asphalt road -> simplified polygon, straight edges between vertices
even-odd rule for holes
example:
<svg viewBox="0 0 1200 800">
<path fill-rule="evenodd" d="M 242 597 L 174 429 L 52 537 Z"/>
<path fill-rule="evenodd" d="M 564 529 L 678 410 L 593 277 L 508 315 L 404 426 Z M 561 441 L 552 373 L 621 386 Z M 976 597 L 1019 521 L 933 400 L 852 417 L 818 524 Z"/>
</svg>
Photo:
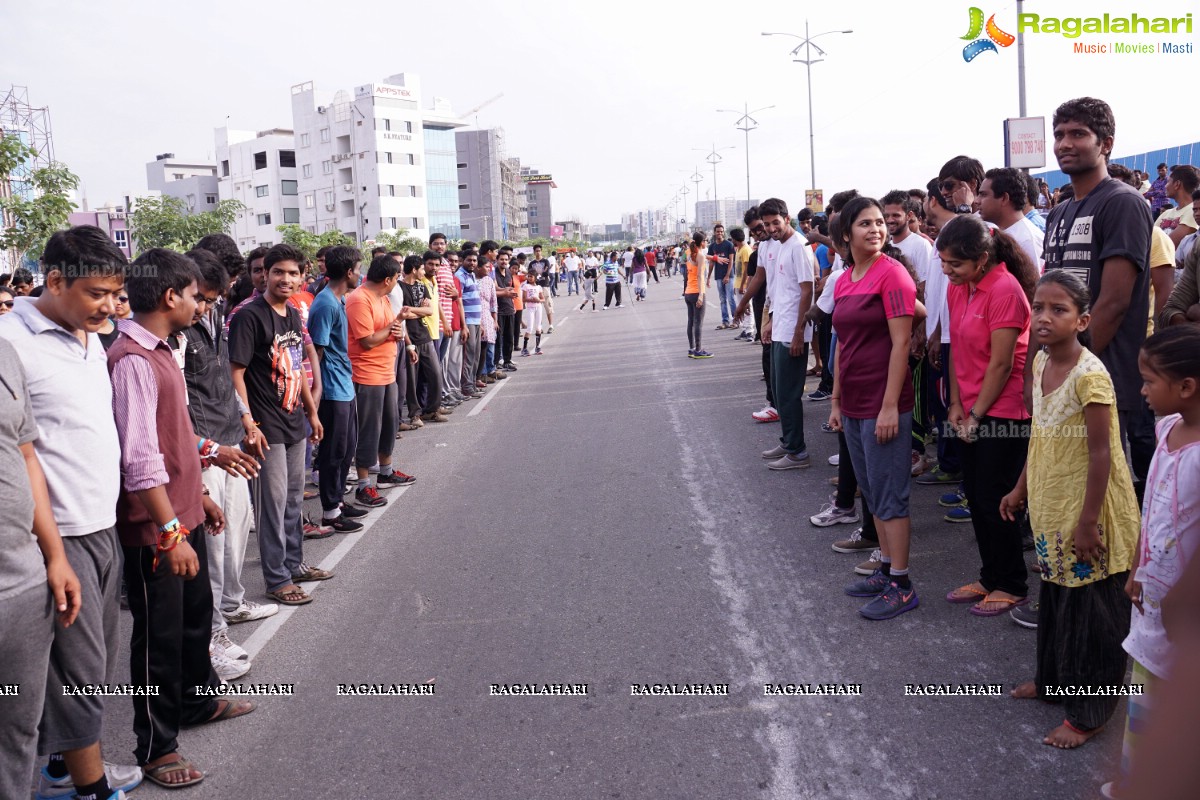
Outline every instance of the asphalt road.
<svg viewBox="0 0 1200 800">
<path fill-rule="evenodd" d="M 307 543 L 306 558 L 338 573 L 315 589 L 314 603 L 230 631 L 254 653 L 254 668 L 243 682 L 294 684 L 295 696 L 263 698 L 253 715 L 183 733 L 181 751 L 208 773 L 204 784 L 176 795 L 191 798 L 434 798 L 441 800 L 576 798 L 868 798 L 1092 798 L 1118 767 L 1123 709 L 1101 736 L 1078 751 L 1061 752 L 1040 743 L 1063 716 L 1052 706 L 1005 697 L 905 697 L 905 684 L 1002 684 L 1004 692 L 1032 676 L 1036 635 L 1003 617 L 979 620 L 941 597 L 978 572 L 971 527 L 942 522 L 935 487 L 913 488 L 913 576 L 921 608 L 890 622 L 867 622 L 841 590 L 861 556 L 835 554 L 828 545 L 852 527 L 813 528 L 807 519 L 827 498 L 837 438 L 819 431 L 828 404 L 806 404 L 811 470 L 768 472 L 758 452 L 773 445 L 779 426 L 754 424 L 749 414 L 763 405 L 758 346 L 733 341 L 710 308 L 703 343 L 717 357 L 703 362 L 685 358 L 684 307 L 675 280 L 650 287 L 650 300 L 619 310 L 581 314 L 560 297 L 557 331 L 544 339 L 545 356 L 518 359 L 519 373 L 493 388 L 489 400 L 464 404 L 446 425 L 429 425 L 398 442 L 397 465 L 420 479 L 413 488 L 395 491 L 364 533 Z M 132 739 L 128 701 L 109 702 L 105 750 L 109 759 L 128 763 Z M 862 696 L 764 697 L 766 683 L 860 684 Z M 632 684 L 728 684 L 728 696 L 631 696 Z M 433 684 L 433 696 L 337 696 L 337 684 Z M 586 696 L 491 696 L 491 684 L 588 684 Z M 245 572 L 252 599 L 264 600 L 254 540 Z M 175 795 L 144 784 L 137 798 Z"/>
</svg>

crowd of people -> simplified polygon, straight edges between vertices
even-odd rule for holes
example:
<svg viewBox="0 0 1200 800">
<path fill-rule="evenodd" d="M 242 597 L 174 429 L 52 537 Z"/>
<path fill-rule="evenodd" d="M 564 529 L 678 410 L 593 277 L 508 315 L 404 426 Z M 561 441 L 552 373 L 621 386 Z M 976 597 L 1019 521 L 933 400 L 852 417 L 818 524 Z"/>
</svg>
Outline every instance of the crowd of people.
<svg viewBox="0 0 1200 800">
<path fill-rule="evenodd" d="M 877 200 L 850 189 L 834 195 L 823 215 L 802 209 L 795 229 L 785 201 L 773 197 L 748 210 L 743 220 L 753 244 L 747 246 L 742 229 L 698 231 L 682 246 L 689 358 L 711 357 L 700 345 L 704 308 L 716 279 L 723 324 L 761 344 L 767 406 L 752 414 L 757 423 L 780 423 L 779 445 L 761 453 L 772 471 L 810 467 L 805 437 L 805 407 L 828 402 L 821 429 L 838 435 L 836 491 L 828 504 L 809 519 L 814 526 L 859 525 L 851 536 L 832 543 L 835 552 L 871 554 L 844 593 L 868 601 L 858 611 L 869 620 L 890 620 L 920 606 L 909 563 L 911 484 L 942 486 L 947 521 L 972 524 L 979 555 L 979 575 L 944 595 L 979 618 L 1006 614 L 1037 633 L 1034 680 L 1013 690 L 1013 697 L 1062 701 L 1066 717 L 1043 741 L 1058 748 L 1077 748 L 1102 729 L 1119 704 L 1117 694 L 1061 694 L 1061 687 L 1120 686 L 1132 654 L 1134 682 L 1150 690 L 1130 700 L 1122 780 L 1128 777 L 1148 706 L 1174 667 L 1161 609 L 1200 541 L 1200 254 L 1194 247 L 1200 175 L 1192 165 L 1161 166 L 1155 186 L 1121 165 L 1109 163 L 1116 123 L 1104 101 L 1082 98 L 1060 105 L 1054 117 L 1054 153 L 1071 182 L 1050 197 L 1044 184 L 1013 168 L 988 169 L 970 156 L 952 157 L 922 189 L 890 191 Z M 1041 585 L 1034 603 L 1024 552 L 1030 550 Z M 1109 796 L 1125 796 L 1119 780 L 1104 787 Z M 818 376 L 818 386 L 805 395 L 805 378 Z"/>
<path fill-rule="evenodd" d="M 41 286 L 24 270 L 13 275 L 0 296 L 0 379 L 7 389 L 0 412 L 0 454 L 5 460 L 5 524 L 0 527 L 0 607 L 5 612 L 6 679 L 22 688 L 0 733 L 0 798 L 26 796 L 35 755 L 46 757 L 38 776 L 38 798 L 118 799 L 145 779 L 171 789 L 194 785 L 205 775 L 178 751 L 180 728 L 232 719 L 254 711 L 254 702 L 218 696 L 214 688 L 251 670 L 249 653 L 230 638 L 229 626 L 273 616 L 281 605 L 306 605 L 314 599 L 299 584 L 335 577 L 304 559 L 304 541 L 362 530 L 361 518 L 388 502 L 382 493 L 417 481 L 394 465 L 395 442 L 406 432 L 446 421 L 453 410 L 517 371 L 513 355 L 541 355 L 542 336 L 553 331 L 553 271 L 537 249 L 530 260 L 491 240 L 450 251 L 445 235 L 433 234 L 423 255 L 327 246 L 312 262 L 288 244 L 257 248 L 244 256 L 226 234 L 207 235 L 188 253 L 152 248 L 131 263 L 100 228 L 80 226 L 51 235 L 43 250 Z M 100 739 L 105 695 L 116 686 L 120 606 L 132 613 L 131 670 L 137 767 L 104 762 Z M 247 598 L 242 573 L 250 532 L 255 531 L 268 603 Z M 309 520 L 302 501 L 319 497 L 321 516 Z"/>
</svg>

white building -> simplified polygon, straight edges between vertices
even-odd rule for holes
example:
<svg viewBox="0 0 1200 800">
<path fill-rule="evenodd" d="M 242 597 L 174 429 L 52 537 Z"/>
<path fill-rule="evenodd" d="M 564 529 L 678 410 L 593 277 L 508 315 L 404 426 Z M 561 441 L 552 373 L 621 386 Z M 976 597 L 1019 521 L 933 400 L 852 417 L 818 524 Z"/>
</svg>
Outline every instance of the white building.
<svg viewBox="0 0 1200 800">
<path fill-rule="evenodd" d="M 418 76 L 398 73 L 379 82 L 356 86 L 353 96 L 341 89 L 328 100 L 319 100 L 311 82 L 292 86 L 292 107 L 299 189 L 299 223 L 315 234 L 336 228 L 365 242 L 381 231 L 407 230 L 410 235 L 425 238 L 434 229 L 458 238 L 458 192 L 453 129 L 465 124 L 454 116 L 447 101 L 435 97 L 431 108 L 423 110 Z"/>
<path fill-rule="evenodd" d="M 155 160 L 146 164 L 147 186 L 151 191 L 184 200 L 188 213 L 198 213 L 214 209 L 219 199 L 219 183 L 216 164 L 208 161 L 176 159 L 174 152 L 157 155 Z"/>
<path fill-rule="evenodd" d="M 243 251 L 280 242 L 277 225 L 300 222 L 300 216 L 294 136 L 291 130 L 277 128 L 258 132 L 241 131 L 219 128 L 215 133 L 218 168 L 218 191 L 220 200 L 232 199 L 240 201 L 246 208 L 238 216 L 230 233 Z"/>
</svg>

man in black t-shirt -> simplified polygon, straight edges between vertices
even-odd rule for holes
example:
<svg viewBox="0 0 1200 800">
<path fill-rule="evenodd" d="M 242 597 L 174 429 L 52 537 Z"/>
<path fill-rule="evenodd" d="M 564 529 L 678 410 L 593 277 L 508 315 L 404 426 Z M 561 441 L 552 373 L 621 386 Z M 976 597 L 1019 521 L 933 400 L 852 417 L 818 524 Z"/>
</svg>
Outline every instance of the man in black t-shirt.
<svg viewBox="0 0 1200 800">
<path fill-rule="evenodd" d="M 511 358 L 518 331 L 516 317 L 514 299 L 517 290 L 513 288 L 513 281 L 509 265 L 509 254 L 502 253 L 497 256 L 493 278 L 496 284 L 497 302 L 497 340 L 495 344 L 495 360 L 498 370 L 513 371 L 517 369 L 512 363 Z"/>
<path fill-rule="evenodd" d="M 404 296 L 404 303 L 416 316 L 406 321 L 409 342 L 407 349 L 416 352 L 418 357 L 416 369 L 420 371 L 426 390 L 425 402 L 421 404 L 421 420 L 433 422 L 444 422 L 449 420 L 439 412 L 442 385 L 437 348 L 423 319 L 433 313 L 432 299 L 426 287 L 418 278 L 424 266 L 421 256 L 411 255 L 405 258 L 403 265 L 403 279 L 400 286 Z M 414 408 L 417 382 L 409 380 L 409 405 Z"/>
<path fill-rule="evenodd" d="M 713 227 L 713 239 L 708 248 L 709 270 L 706 279 L 706 286 L 711 284 L 713 277 L 717 280 L 718 299 L 723 323 L 716 330 L 734 327 L 729 323 L 735 306 L 733 286 L 731 282 L 731 273 L 735 251 L 733 243 L 725 238 L 725 228 L 720 222 Z"/>
<path fill-rule="evenodd" d="M 312 598 L 297 585 L 301 581 L 324 580 L 334 576 L 331 572 L 307 566 L 303 560 L 303 535 L 301 512 L 305 474 L 305 418 L 311 427 L 314 445 L 324 434 L 303 368 L 304 349 L 300 315 L 287 299 L 301 287 L 303 255 L 293 247 L 280 243 L 265 255 L 266 291 L 241 309 L 229 325 L 229 351 L 234 387 L 252 415 L 270 449 L 260 454 L 259 493 L 255 507 L 261 564 L 269 597 L 288 606 L 310 603 Z"/>
<path fill-rule="evenodd" d="M 1070 177 L 1075 197 L 1054 207 L 1048 216 L 1044 245 L 1045 269 L 1066 269 L 1087 283 L 1092 295 L 1091 348 L 1108 369 L 1114 385 L 1122 433 L 1129 441 L 1134 476 L 1139 496 L 1154 449 L 1153 417 L 1140 394 L 1142 382 L 1138 368 L 1138 353 L 1146 335 L 1149 306 L 1149 252 L 1153 222 L 1146 202 L 1133 188 L 1108 176 L 1107 162 L 1112 150 L 1115 125 L 1110 107 L 1101 100 L 1082 98 L 1062 104 L 1054 113 L 1054 151 L 1061 170 Z M 1026 398 L 1031 394 L 1032 357 L 1027 362 Z"/>
</svg>

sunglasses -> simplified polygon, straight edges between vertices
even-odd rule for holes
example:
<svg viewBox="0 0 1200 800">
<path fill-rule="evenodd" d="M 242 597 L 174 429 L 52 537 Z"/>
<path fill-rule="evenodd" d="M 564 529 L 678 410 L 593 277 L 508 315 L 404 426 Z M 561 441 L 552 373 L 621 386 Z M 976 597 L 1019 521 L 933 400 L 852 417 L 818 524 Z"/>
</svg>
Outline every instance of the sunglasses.
<svg viewBox="0 0 1200 800">
<path fill-rule="evenodd" d="M 117 297 L 117 301 L 124 304 L 124 303 L 128 303 L 129 298 L 126 296 L 122 295 Z"/>
<path fill-rule="evenodd" d="M 942 191 L 951 192 L 957 188 L 960 185 L 960 181 L 949 179 L 944 181 L 940 182 L 939 186 Z"/>
<path fill-rule="evenodd" d="M 0 301 L 0 307 L 8 308 L 10 309 L 14 307 L 15 301 L 13 300 L 9 300 L 5 301 Z"/>
</svg>

